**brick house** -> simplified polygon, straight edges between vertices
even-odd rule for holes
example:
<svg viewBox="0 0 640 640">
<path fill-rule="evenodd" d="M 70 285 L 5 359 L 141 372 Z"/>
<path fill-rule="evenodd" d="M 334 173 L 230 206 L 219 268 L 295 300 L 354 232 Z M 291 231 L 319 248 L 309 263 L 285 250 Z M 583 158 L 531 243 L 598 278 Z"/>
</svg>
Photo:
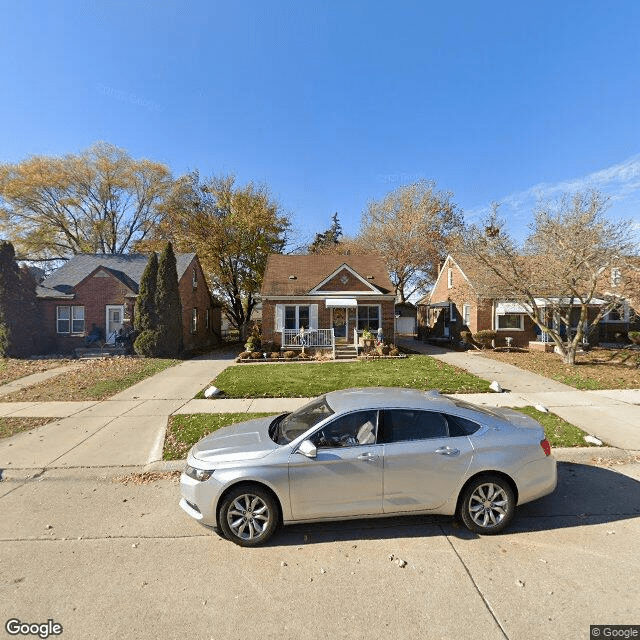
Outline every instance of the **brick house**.
<svg viewBox="0 0 640 640">
<path fill-rule="evenodd" d="M 148 261 L 148 255 L 138 254 L 121 255 L 101 254 L 78 254 L 42 281 L 36 289 L 42 329 L 50 352 L 67 353 L 85 345 L 85 337 L 95 328 L 99 329 L 102 341 L 121 328 L 133 327 L 135 305 L 140 279 Z M 195 253 L 176 255 L 180 297 L 182 306 L 185 350 L 190 351 L 220 344 L 220 305 L 212 296 L 206 283 L 199 260 Z"/>
<path fill-rule="evenodd" d="M 477 281 L 481 278 L 486 281 L 486 274 L 477 273 L 482 267 L 476 263 L 462 264 L 450 254 L 442 265 L 431 293 L 418 302 L 418 335 L 423 339 L 439 341 L 460 341 L 460 331 L 477 332 L 481 330 L 493 330 L 497 332 L 496 346 L 506 346 L 506 338 L 511 338 L 514 346 L 544 349 L 548 339 L 529 317 L 522 305 L 498 295 L 494 297 L 480 296 Z M 631 312 L 629 303 L 625 303 L 622 310 L 609 313 L 589 335 L 590 342 L 615 341 L 615 335 L 629 330 Z M 546 309 L 544 299 L 535 300 L 549 327 L 554 320 L 551 311 Z M 597 315 L 599 307 L 598 300 L 594 299 L 588 310 L 588 322 Z M 615 293 L 617 275 L 614 268 L 608 288 Z M 577 306 L 570 315 L 578 322 L 581 310 Z"/>
<path fill-rule="evenodd" d="M 301 348 L 303 342 L 305 346 L 332 349 L 343 344 L 357 350 L 358 338 L 366 328 L 374 334 L 381 328 L 386 341 L 393 342 L 395 293 L 382 257 L 370 255 L 345 256 L 341 255 L 287 255 L 271 254 L 268 259 L 261 292 L 262 304 L 262 335 L 264 341 L 271 341 L 286 349 Z"/>
</svg>

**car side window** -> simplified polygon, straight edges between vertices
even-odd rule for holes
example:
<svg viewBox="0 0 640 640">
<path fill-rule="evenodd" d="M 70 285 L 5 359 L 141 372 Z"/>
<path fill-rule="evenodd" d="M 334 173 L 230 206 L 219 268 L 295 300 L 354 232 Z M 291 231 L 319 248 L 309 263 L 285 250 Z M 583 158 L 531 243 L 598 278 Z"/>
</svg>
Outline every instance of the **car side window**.
<svg viewBox="0 0 640 640">
<path fill-rule="evenodd" d="M 377 411 L 362 411 L 348 414 L 335 419 L 313 435 L 309 440 L 318 448 L 330 448 L 347 447 L 372 444 L 376 443 L 377 425 Z"/>
<path fill-rule="evenodd" d="M 446 437 L 449 435 L 446 419 L 441 414 L 429 411 L 401 409 L 384 410 L 383 422 L 384 426 L 384 442 L 388 443 Z"/>
<path fill-rule="evenodd" d="M 471 435 L 479 429 L 481 425 L 468 419 L 458 416 L 454 416 L 447 414 L 446 417 L 449 428 L 449 434 L 451 437 Z"/>
</svg>

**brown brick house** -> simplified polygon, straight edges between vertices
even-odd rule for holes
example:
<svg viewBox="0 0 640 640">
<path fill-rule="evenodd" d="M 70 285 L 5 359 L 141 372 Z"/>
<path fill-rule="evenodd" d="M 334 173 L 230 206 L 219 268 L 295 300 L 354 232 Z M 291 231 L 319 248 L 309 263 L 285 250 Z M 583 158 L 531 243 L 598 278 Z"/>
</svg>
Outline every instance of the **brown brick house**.
<svg viewBox="0 0 640 640">
<path fill-rule="evenodd" d="M 50 352 L 67 353 L 85 345 L 85 337 L 95 329 L 99 330 L 103 341 L 116 330 L 133 326 L 135 300 L 137 296 L 139 282 L 148 260 L 148 255 L 140 254 L 121 255 L 101 254 L 78 254 L 43 280 L 37 288 L 38 305 L 44 333 Z M 220 305 L 212 296 L 206 283 L 197 254 L 176 254 L 177 269 L 183 317 L 184 337 L 184 346 L 187 351 L 214 346 L 220 342 Z"/>
<path fill-rule="evenodd" d="M 386 340 L 393 341 L 395 293 L 382 257 L 370 255 L 347 256 L 339 255 L 284 255 L 274 254 L 269 256 L 262 287 L 262 340 L 274 342 L 284 348 L 302 348 L 301 339 L 306 346 L 332 348 L 336 344 L 357 345 L 357 337 L 367 328 L 374 334 L 381 328 Z"/>
<path fill-rule="evenodd" d="M 482 267 L 477 263 L 469 262 L 462 265 L 459 260 L 449 255 L 443 263 L 432 291 L 418 302 L 418 334 L 423 339 L 460 341 L 460 332 L 465 330 L 474 333 L 481 330 L 493 330 L 497 332 L 496 346 L 506 346 L 506 338 L 511 338 L 514 346 L 528 347 L 532 343 L 542 343 L 545 339 L 536 325 L 528 316 L 521 303 L 514 302 L 497 293 L 493 297 L 479 295 L 479 281 L 487 281 L 487 273 L 478 273 Z M 616 334 L 629 331 L 631 314 L 630 304 L 626 303 L 619 312 L 611 312 L 590 332 L 589 341 L 594 342 L 615 340 Z M 545 317 L 545 322 L 554 323 L 550 311 L 545 310 L 545 301 L 536 299 L 536 303 Z M 600 306 L 595 298 L 589 308 L 588 319 L 595 318 Z M 615 293 L 616 274 L 612 273 L 606 287 Z M 578 322 L 580 309 L 576 307 L 572 315 Z"/>
</svg>

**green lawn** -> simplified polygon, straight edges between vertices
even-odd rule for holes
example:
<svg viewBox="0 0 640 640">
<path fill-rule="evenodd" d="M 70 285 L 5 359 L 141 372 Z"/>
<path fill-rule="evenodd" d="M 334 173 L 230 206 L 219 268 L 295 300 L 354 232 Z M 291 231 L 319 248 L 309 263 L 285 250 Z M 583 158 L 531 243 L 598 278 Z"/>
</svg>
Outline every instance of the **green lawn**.
<svg viewBox="0 0 640 640">
<path fill-rule="evenodd" d="M 472 393 L 489 391 L 489 383 L 460 369 L 426 356 L 412 356 L 403 360 L 380 360 L 348 362 L 237 365 L 226 369 L 212 383 L 231 398 L 258 397 L 312 397 L 331 391 L 345 388 L 374 386 L 414 388 L 424 390 L 436 389 L 443 393 Z M 203 397 L 202 392 L 196 397 Z"/>
<path fill-rule="evenodd" d="M 192 446 L 206 435 L 226 426 L 240 422 L 275 414 L 263 413 L 231 413 L 227 414 L 195 414 L 170 416 L 165 442 L 163 456 L 164 460 L 177 460 L 184 459 Z M 540 422 L 544 427 L 546 436 L 552 447 L 572 447 L 589 446 L 583 439 L 584 433 L 579 429 L 553 414 L 540 412 L 532 407 L 525 407 L 517 410 L 527 414 Z"/>
</svg>

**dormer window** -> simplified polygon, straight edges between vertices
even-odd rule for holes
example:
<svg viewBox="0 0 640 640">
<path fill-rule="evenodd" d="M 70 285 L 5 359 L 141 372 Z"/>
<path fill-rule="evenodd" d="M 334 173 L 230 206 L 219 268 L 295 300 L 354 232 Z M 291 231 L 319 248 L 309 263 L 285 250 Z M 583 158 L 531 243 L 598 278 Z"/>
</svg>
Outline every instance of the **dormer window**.
<svg viewBox="0 0 640 640">
<path fill-rule="evenodd" d="M 197 270 L 194 266 L 192 273 L 192 286 L 194 290 L 197 289 L 198 282 L 197 271 Z"/>
<path fill-rule="evenodd" d="M 448 268 L 447 275 L 447 284 L 448 288 L 452 288 L 453 286 L 453 270 L 452 268 Z"/>
</svg>

